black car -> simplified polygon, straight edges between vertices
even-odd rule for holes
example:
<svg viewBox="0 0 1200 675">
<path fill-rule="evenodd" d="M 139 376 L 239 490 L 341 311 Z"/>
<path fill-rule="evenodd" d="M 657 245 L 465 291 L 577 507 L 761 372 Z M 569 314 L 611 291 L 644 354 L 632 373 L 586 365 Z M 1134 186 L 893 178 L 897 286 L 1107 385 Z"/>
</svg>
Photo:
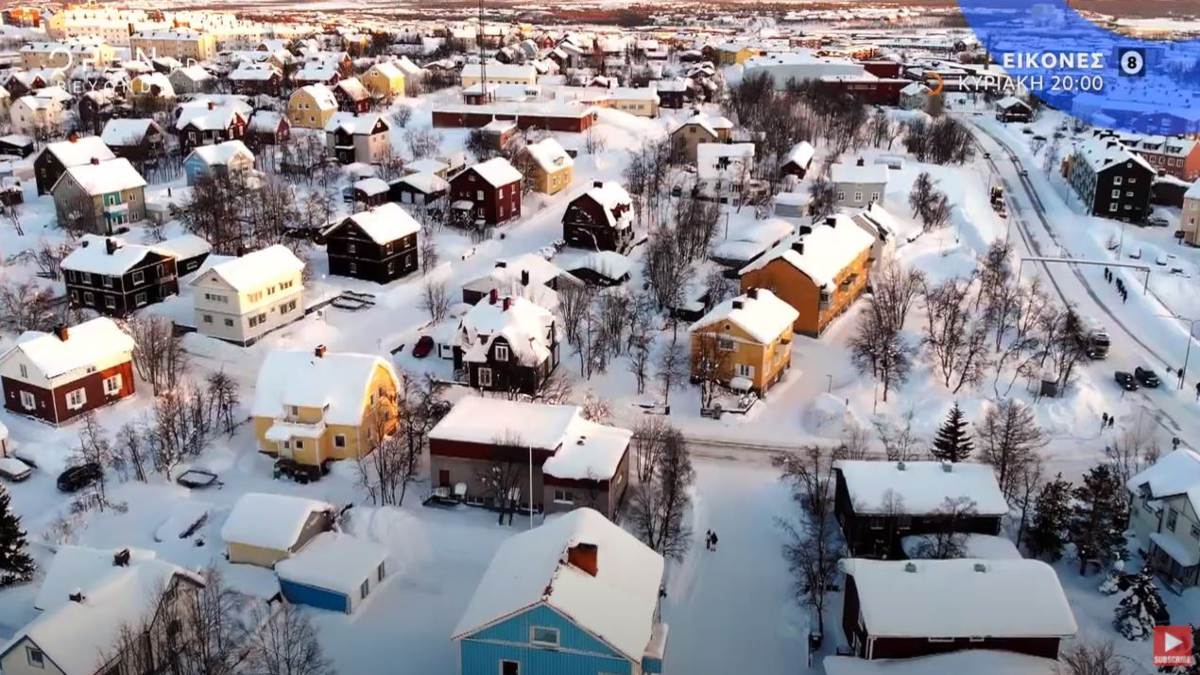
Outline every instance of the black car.
<svg viewBox="0 0 1200 675">
<path fill-rule="evenodd" d="M 92 462 L 68 468 L 57 478 L 57 488 L 63 492 L 75 492 L 101 479 L 103 471 L 99 464 Z"/>
<path fill-rule="evenodd" d="M 1150 388 L 1156 388 L 1160 386 L 1161 382 L 1155 371 L 1140 367 L 1136 367 L 1134 373 L 1136 380 L 1143 386 Z"/>
<path fill-rule="evenodd" d="M 1128 372 L 1122 371 L 1116 371 L 1114 375 L 1115 380 L 1125 391 L 1136 391 L 1138 388 L 1138 384 L 1134 376 Z"/>
</svg>

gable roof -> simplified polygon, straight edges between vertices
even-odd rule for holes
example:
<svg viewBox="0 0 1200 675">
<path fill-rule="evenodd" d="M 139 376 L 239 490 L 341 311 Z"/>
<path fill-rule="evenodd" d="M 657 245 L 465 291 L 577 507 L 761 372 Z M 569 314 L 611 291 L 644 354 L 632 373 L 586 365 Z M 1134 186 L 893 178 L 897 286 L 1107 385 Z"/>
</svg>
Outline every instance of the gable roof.
<svg viewBox="0 0 1200 675">
<path fill-rule="evenodd" d="M 839 563 L 845 573 L 853 577 L 859 599 L 862 621 L 872 637 L 964 637 L 1068 637 L 1077 633 L 1077 625 L 1054 568 L 1039 560 L 991 560 L 969 559 L 892 561 L 858 559 L 845 559 Z"/>
<path fill-rule="evenodd" d="M 1196 514 L 1200 514 L 1200 453 L 1187 448 L 1180 448 L 1162 457 L 1156 462 L 1129 479 L 1126 487 L 1130 490 L 1136 492 L 1144 486 L 1152 499 L 1159 499 L 1185 494 Z"/>
<path fill-rule="evenodd" d="M 727 321 L 741 328 L 754 339 L 763 344 L 770 343 L 786 331 L 790 333 L 793 324 L 799 316 L 799 312 L 788 303 L 780 299 L 767 289 L 751 289 L 757 298 L 747 294 L 725 300 L 697 321 L 689 328 L 690 332 L 695 333 L 714 324 Z"/>
<path fill-rule="evenodd" d="M 71 140 L 55 142 L 47 145 L 43 152 L 51 153 L 65 167 L 76 166 L 89 163 L 94 158 L 103 161 L 115 158 L 115 155 L 105 143 L 100 136 L 84 136 Z"/>
<path fill-rule="evenodd" d="M 141 119 L 121 118 L 114 118 L 106 122 L 100 137 L 104 144 L 108 146 L 122 146 L 140 143 L 145 137 L 152 127 L 157 127 L 157 123 L 153 119 L 145 118 Z"/>
<path fill-rule="evenodd" d="M 323 129 L 327 132 L 342 130 L 353 135 L 369 135 L 373 133 L 377 125 L 382 122 L 385 128 L 378 133 L 384 133 L 390 128 L 390 124 L 384 116 L 377 113 L 367 113 L 359 114 L 344 111 L 335 113 L 330 118 Z"/>
<path fill-rule="evenodd" d="M 498 157 L 473 165 L 466 170 L 474 171 L 480 178 L 494 187 L 498 187 L 522 180 L 523 176 L 518 170 L 514 168 L 508 160 L 502 157 Z"/>
<path fill-rule="evenodd" d="M 980 515 L 1006 515 L 1010 508 L 998 485 L 992 467 L 984 464 L 961 462 L 948 465 L 937 461 L 913 461 L 901 462 L 858 460 L 842 460 L 835 463 L 843 478 L 855 512 L 861 514 L 892 513 L 914 515 L 926 515 L 934 513 L 943 506 L 946 499 L 968 498 L 974 501 L 976 513 Z"/>
<path fill-rule="evenodd" d="M 62 269 L 112 276 L 121 276 L 143 261 L 152 250 L 150 247 L 127 243 L 113 237 L 86 234 L 81 237 L 79 246 L 62 260 L 60 264 Z M 106 240 L 112 240 L 117 248 L 109 254 Z"/>
<path fill-rule="evenodd" d="M 810 165 L 815 154 L 815 150 L 811 143 L 807 141 L 801 141 L 792 147 L 785 156 L 783 162 L 785 164 L 791 163 L 801 167 L 806 167 Z"/>
<path fill-rule="evenodd" d="M 492 303 L 487 298 L 476 304 L 462 317 L 459 334 L 459 339 L 464 361 L 478 363 L 486 362 L 493 342 L 502 336 L 507 343 L 513 359 L 523 365 L 530 366 L 540 364 L 551 356 L 550 332 L 555 320 L 553 313 L 521 296 L 505 296 Z"/>
<path fill-rule="evenodd" d="M 398 204 L 394 202 L 385 203 L 340 219 L 325 230 L 326 236 L 349 222 L 356 224 L 375 244 L 386 244 L 419 231 L 420 226 L 414 218 Z"/>
<path fill-rule="evenodd" d="M 298 271 L 303 269 L 304 263 L 285 246 L 277 244 L 245 255 L 222 262 L 212 267 L 211 271 L 237 291 L 251 290 L 268 281 L 277 277 L 284 271 Z M 190 284 L 198 284 L 205 275 L 198 275 Z"/>
<path fill-rule="evenodd" d="M 311 514 L 322 512 L 333 512 L 334 507 L 326 502 L 290 495 L 266 493 L 245 493 L 237 500 L 221 530 L 221 537 L 227 543 L 243 544 L 273 550 L 288 550 L 295 544 Z"/>
<path fill-rule="evenodd" d="M 552 137 L 548 137 L 540 141 L 527 145 L 526 149 L 530 156 L 542 171 L 549 173 L 572 167 L 574 161 L 557 140 Z"/>
<path fill-rule="evenodd" d="M 378 356 L 358 353 L 326 352 L 324 356 L 318 358 L 313 351 L 275 350 L 268 353 L 258 371 L 251 416 L 277 418 L 285 415 L 287 406 L 310 407 L 324 409 L 324 420 L 327 424 L 359 426 L 372 391 L 370 385 L 377 368 L 382 368 L 398 383 L 397 375 L 391 365 Z"/>
<path fill-rule="evenodd" d="M 860 166 L 855 162 L 834 163 L 830 170 L 830 178 L 833 183 L 874 184 L 886 184 L 889 179 L 889 170 L 886 165 L 878 164 L 864 164 Z"/>
<path fill-rule="evenodd" d="M 811 279 L 817 286 L 827 286 L 834 283 L 838 275 L 847 268 L 862 254 L 873 246 L 874 238 L 853 222 L 844 214 L 837 214 L 834 218 L 835 226 L 824 225 L 814 227 L 811 233 L 787 238 L 773 249 L 741 270 L 742 275 L 759 269 L 780 258 Z M 795 243 L 803 243 L 803 252 L 796 250 Z"/>
<path fill-rule="evenodd" d="M 632 199 L 627 191 L 621 184 L 614 181 L 605 181 L 598 184 L 594 182 L 590 188 L 582 195 L 592 199 L 603 209 L 607 223 L 611 227 L 623 229 L 632 225 L 633 221 Z"/>
<path fill-rule="evenodd" d="M 237 157 L 243 157 L 253 163 L 254 155 L 242 141 L 234 139 L 211 145 L 197 145 L 188 156 L 194 156 L 210 167 L 227 165 Z"/>
<path fill-rule="evenodd" d="M 147 183 L 135 167 L 125 158 L 117 158 L 108 160 L 68 167 L 63 175 L 55 184 L 56 187 L 67 175 L 90 196 L 95 196 L 120 191 L 145 187 Z"/>
<path fill-rule="evenodd" d="M 24 353 L 34 367 L 49 379 L 80 369 L 86 368 L 102 360 L 123 355 L 128 358 L 134 346 L 133 340 L 110 318 L 99 317 L 68 328 L 67 340 L 60 340 L 55 334 L 29 330 L 18 337 L 17 342 L 0 360 L 6 360 L 9 355 L 17 351 Z"/>
<path fill-rule="evenodd" d="M 297 95 L 302 93 L 312 98 L 315 104 L 319 109 L 324 110 L 337 109 L 337 105 L 336 98 L 332 90 L 327 86 L 323 84 L 311 84 L 300 88 L 293 96 Z"/>
<path fill-rule="evenodd" d="M 632 661 L 640 663 L 654 631 L 654 613 L 663 571 L 662 557 L 591 508 L 580 508 L 555 518 L 532 530 L 511 537 L 500 546 L 451 636 L 457 639 L 540 604 L 544 604 L 564 615 L 569 621 L 603 641 Z M 595 577 L 568 562 L 568 550 L 579 543 L 597 546 L 597 571 Z"/>
</svg>

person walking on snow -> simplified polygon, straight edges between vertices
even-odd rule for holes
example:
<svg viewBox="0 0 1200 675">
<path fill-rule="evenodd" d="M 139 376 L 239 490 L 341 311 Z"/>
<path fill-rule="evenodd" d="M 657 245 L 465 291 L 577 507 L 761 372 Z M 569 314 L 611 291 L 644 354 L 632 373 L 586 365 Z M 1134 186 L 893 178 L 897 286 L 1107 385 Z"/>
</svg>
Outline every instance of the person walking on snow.
<svg viewBox="0 0 1200 675">
<path fill-rule="evenodd" d="M 709 550 L 715 551 L 717 550 L 718 540 L 717 534 L 713 530 L 710 535 L 711 539 L 711 549 Z"/>
<path fill-rule="evenodd" d="M 1102 419 L 1101 430 L 1107 427 L 1109 416 L 1107 412 L 1102 413 Z"/>
</svg>

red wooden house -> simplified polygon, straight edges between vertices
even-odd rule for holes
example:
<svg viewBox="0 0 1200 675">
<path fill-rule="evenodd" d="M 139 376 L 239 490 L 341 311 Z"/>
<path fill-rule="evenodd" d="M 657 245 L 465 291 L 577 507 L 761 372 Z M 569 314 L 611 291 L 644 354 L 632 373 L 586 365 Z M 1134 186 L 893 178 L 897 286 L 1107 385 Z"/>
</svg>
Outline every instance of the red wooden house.
<svg viewBox="0 0 1200 675">
<path fill-rule="evenodd" d="M 463 225 L 492 226 L 520 217 L 521 212 L 522 187 L 523 175 L 506 159 L 498 157 L 467 168 L 451 179 L 451 204 L 454 218 Z"/>
<path fill-rule="evenodd" d="M 86 412 L 134 394 L 134 375 L 132 361 L 133 340 L 109 318 L 101 317 L 70 327 L 61 326 L 52 333 L 28 331 L 19 338 L 16 345 L 0 356 L 0 375 L 6 408 L 14 413 L 31 416 L 55 424 L 65 423 Z"/>
</svg>

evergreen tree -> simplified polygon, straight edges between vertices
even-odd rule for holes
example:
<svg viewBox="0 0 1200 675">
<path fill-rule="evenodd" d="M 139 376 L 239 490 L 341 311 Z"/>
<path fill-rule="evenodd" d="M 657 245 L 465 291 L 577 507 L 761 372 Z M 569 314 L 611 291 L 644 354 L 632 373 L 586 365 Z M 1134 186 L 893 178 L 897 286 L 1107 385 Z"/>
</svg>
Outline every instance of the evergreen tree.
<svg viewBox="0 0 1200 675">
<path fill-rule="evenodd" d="M 1070 505 L 1072 485 L 1058 474 L 1055 479 L 1043 485 L 1035 501 L 1033 518 L 1025 537 L 1025 545 L 1032 556 L 1046 559 L 1053 563 L 1062 557 L 1068 526 L 1072 515 Z"/>
<path fill-rule="evenodd" d="M 1106 566 L 1117 560 L 1124 558 L 1125 546 L 1122 521 L 1125 513 L 1124 490 L 1118 477 L 1108 464 L 1101 464 L 1092 468 L 1083 478 L 1083 484 L 1074 488 L 1073 494 L 1075 501 L 1072 510 L 1070 526 L 1071 537 L 1080 561 L 1080 574 L 1086 574 L 1087 562 L 1095 560 Z"/>
<path fill-rule="evenodd" d="M 32 579 L 35 568 L 35 563 L 26 551 L 27 543 L 25 530 L 21 528 L 19 517 L 11 510 L 11 498 L 7 490 L 0 485 L 0 588 Z"/>
<path fill-rule="evenodd" d="M 1145 640 L 1151 636 L 1155 626 L 1168 624 L 1170 620 L 1168 611 L 1156 587 L 1152 570 L 1147 565 L 1139 573 L 1124 576 L 1120 584 L 1125 594 L 1115 609 L 1113 625 L 1127 640 Z"/>
<path fill-rule="evenodd" d="M 1193 645 L 1192 661 L 1191 665 L 1186 666 L 1182 665 L 1160 667 L 1159 671 L 1173 675 L 1200 675 L 1200 624 L 1194 624 L 1190 626 L 1193 634 L 1192 646 Z"/>
<path fill-rule="evenodd" d="M 974 445 L 968 430 L 968 423 L 960 406 L 955 402 L 946 419 L 939 429 L 935 437 L 931 454 L 934 458 L 955 463 L 963 461 L 973 452 Z"/>
</svg>

